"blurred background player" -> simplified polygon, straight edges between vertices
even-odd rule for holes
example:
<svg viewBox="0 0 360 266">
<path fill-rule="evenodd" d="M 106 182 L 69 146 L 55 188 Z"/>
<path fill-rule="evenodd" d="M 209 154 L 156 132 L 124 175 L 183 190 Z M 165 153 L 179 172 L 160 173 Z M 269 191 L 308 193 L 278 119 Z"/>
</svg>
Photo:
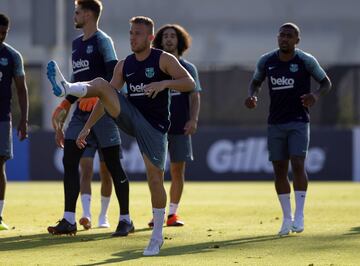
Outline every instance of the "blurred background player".
<svg viewBox="0 0 360 266">
<path fill-rule="evenodd" d="M 28 137 L 28 92 L 25 77 L 25 73 L 21 54 L 8 44 L 4 42 L 7 36 L 9 30 L 10 24 L 9 18 L 4 14 L 0 14 L 0 230 L 7 230 L 8 226 L 4 222 L 2 216 L 4 205 L 5 191 L 7 178 L 6 175 L 6 160 L 13 158 L 12 127 L 11 104 L 12 93 L 11 86 L 13 78 L 15 83 L 21 115 L 19 123 L 17 128 L 19 141 L 22 141 Z"/>
<path fill-rule="evenodd" d="M 331 83 L 325 72 L 313 56 L 295 47 L 300 42 L 300 31 L 297 25 L 290 23 L 285 23 L 280 27 L 277 39 L 279 48 L 264 55 L 259 60 L 249 88 L 249 95 L 245 102 L 246 108 L 255 108 L 257 104 L 257 95 L 265 78 L 267 78 L 270 95 L 270 110 L 268 118 L 268 140 L 269 160 L 272 162 L 275 176 L 275 186 L 282 209 L 283 215 L 283 223 L 278 234 L 282 236 L 294 232 L 299 233 L 304 230 L 304 206 L 308 182 L 307 174 L 304 165 L 310 140 L 309 107 L 313 106 L 321 95 L 327 94 L 331 87 Z M 293 219 L 291 210 L 290 193 L 291 189 L 288 177 L 289 163 L 290 160 L 293 177 L 293 186 L 295 194 L 296 211 Z M 320 84 L 318 89 L 311 93 L 311 76 Z"/>
<path fill-rule="evenodd" d="M 117 59 L 111 38 L 98 28 L 98 22 L 102 8 L 101 2 L 97 0 L 76 0 L 74 20 L 76 29 L 82 29 L 83 34 L 72 42 L 72 65 L 73 69 L 72 80 L 76 82 L 92 79 L 100 76 L 108 80 L 111 79 L 114 67 L 117 63 Z M 88 118 L 98 98 L 82 99 L 79 102 L 66 131 L 65 138 L 63 131 L 63 124 L 69 109 L 70 103 L 77 101 L 76 97 L 68 96 L 53 113 L 56 131 L 56 140 L 59 146 L 64 146 L 64 155 L 63 159 L 64 169 L 65 207 L 64 217 L 57 225 L 48 227 L 49 234 L 71 234 L 77 231 L 75 216 L 76 201 L 80 191 L 79 170 L 78 172 L 79 162 L 84 150 L 77 148 L 75 140 Z M 109 117 L 105 116 L 93 127 L 88 139 L 88 146 L 92 148 L 99 147 L 107 168 L 110 172 L 113 179 L 114 185 L 120 208 L 119 224 L 112 236 L 125 236 L 134 231 L 134 227 L 129 215 L 129 185 L 127 177 L 122 168 L 120 160 L 121 153 L 120 146 L 120 135 L 119 130 L 114 121 Z M 84 212 L 79 222 L 87 229 L 91 227 L 90 200 L 90 170 L 94 161 L 83 158 L 82 175 L 83 190 L 89 194 L 82 193 Z M 99 218 L 106 218 L 106 212 L 109 202 L 108 196 L 103 205 L 103 212 Z M 102 176 L 107 178 L 111 175 L 103 167 Z M 106 225 L 106 221 L 99 220 L 99 225 Z"/>
<path fill-rule="evenodd" d="M 191 75 L 195 81 L 196 85 L 194 91 L 188 92 L 180 92 L 175 90 L 171 90 L 171 98 L 170 115 L 171 125 L 168 134 L 168 145 L 171 163 L 170 166 L 171 179 L 169 211 L 166 223 L 169 226 L 183 226 L 184 222 L 180 218 L 177 213 L 179 204 L 183 191 L 185 176 L 186 162 L 192 161 L 193 157 L 191 135 L 195 133 L 197 129 L 198 120 L 200 109 L 200 91 L 202 90 L 199 79 L 197 68 L 191 63 L 181 57 L 191 44 L 191 37 L 187 31 L 181 26 L 176 24 L 168 24 L 161 27 L 156 34 L 153 43 L 153 47 L 160 49 L 172 54 L 178 59 L 180 63 Z M 153 225 L 153 220 L 148 224 L 151 228 Z"/>
<path fill-rule="evenodd" d="M 154 23 L 150 18 L 139 16 L 130 19 L 130 43 L 133 53 L 117 64 L 114 70 L 114 74 L 110 83 L 100 77 L 88 82 L 67 83 L 54 61 L 48 63 L 48 78 L 52 85 L 54 94 L 60 98 L 68 94 L 80 97 L 99 97 L 100 99 L 78 137 L 77 144 L 80 148 L 84 148 L 87 143 L 86 139 L 92 127 L 100 117 L 109 116 L 114 118 L 118 126 L 127 133 L 135 137 L 144 160 L 153 210 L 154 228 L 148 245 L 142 255 L 149 256 L 158 254 L 163 243 L 163 225 L 166 203 L 166 193 L 163 182 L 165 164 L 167 152 L 167 134 L 170 124 L 169 116 L 170 96 L 168 87 L 181 91 L 192 91 L 196 84 L 189 73 L 181 66 L 176 58 L 170 54 L 158 49 L 151 48 L 151 43 L 154 38 Z M 129 92 L 126 98 L 119 90 L 123 87 L 125 81 Z"/>
</svg>

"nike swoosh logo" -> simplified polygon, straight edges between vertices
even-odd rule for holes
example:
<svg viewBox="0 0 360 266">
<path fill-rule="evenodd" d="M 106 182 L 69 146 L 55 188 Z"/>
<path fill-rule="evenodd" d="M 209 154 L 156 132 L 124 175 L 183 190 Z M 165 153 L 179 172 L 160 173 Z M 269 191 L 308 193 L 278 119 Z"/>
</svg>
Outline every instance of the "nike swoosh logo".
<svg viewBox="0 0 360 266">
<path fill-rule="evenodd" d="M 72 50 L 72 54 L 73 54 L 78 50 L 74 49 L 76 50 Z"/>
<path fill-rule="evenodd" d="M 275 66 L 272 66 L 267 68 L 270 70 L 271 70 L 275 68 Z"/>
<path fill-rule="evenodd" d="M 126 179 L 120 181 L 122 184 L 126 182 L 128 180 Z"/>
<path fill-rule="evenodd" d="M 134 74 L 136 73 L 134 71 L 133 73 L 127 74 L 126 73 L 126 77 L 129 77 L 133 75 Z"/>
</svg>

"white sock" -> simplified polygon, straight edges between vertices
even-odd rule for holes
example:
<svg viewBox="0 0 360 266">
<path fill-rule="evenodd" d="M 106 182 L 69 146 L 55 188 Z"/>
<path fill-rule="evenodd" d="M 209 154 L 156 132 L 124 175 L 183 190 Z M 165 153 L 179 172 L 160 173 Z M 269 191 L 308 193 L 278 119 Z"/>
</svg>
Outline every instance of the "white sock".
<svg viewBox="0 0 360 266">
<path fill-rule="evenodd" d="M 281 206 L 283 214 L 283 218 L 286 219 L 292 219 L 291 213 L 291 209 L 290 194 L 278 194 L 278 196 Z"/>
<path fill-rule="evenodd" d="M 84 97 L 87 93 L 87 88 L 88 84 L 84 82 L 77 82 L 75 83 L 70 83 L 68 84 L 69 86 L 66 92 L 66 94 L 69 94 L 78 97 Z"/>
<path fill-rule="evenodd" d="M 153 215 L 154 225 L 151 238 L 163 241 L 163 235 L 162 230 L 163 232 L 163 227 L 165 212 L 165 208 L 153 208 Z"/>
<path fill-rule="evenodd" d="M 170 203 L 169 208 L 169 215 L 176 214 L 178 208 L 178 204 L 174 203 Z"/>
<path fill-rule="evenodd" d="M 304 206 L 306 195 L 306 191 L 295 191 L 295 200 L 296 204 L 295 215 L 295 220 L 302 219 L 303 219 L 304 215 Z"/>
<path fill-rule="evenodd" d="M 130 215 L 128 214 L 126 215 L 120 215 L 119 220 L 120 221 L 124 220 L 130 224 L 131 222 Z"/>
<path fill-rule="evenodd" d="M 83 194 L 81 195 L 81 199 L 83 210 L 82 218 L 83 217 L 91 218 L 90 205 L 91 207 L 91 195 L 89 194 Z"/>
<path fill-rule="evenodd" d="M 100 215 L 101 217 L 105 217 L 107 214 L 107 212 L 109 205 L 111 197 L 107 197 L 101 196 L 101 208 Z"/>
<path fill-rule="evenodd" d="M 75 213 L 73 212 L 64 212 L 64 214 L 63 218 L 65 218 L 70 224 L 74 224 L 76 223 L 75 220 Z"/>
<path fill-rule="evenodd" d="M 1 218 L 2 214 L 5 202 L 3 201 L 5 200 L 0 200 L 0 216 Z"/>
</svg>

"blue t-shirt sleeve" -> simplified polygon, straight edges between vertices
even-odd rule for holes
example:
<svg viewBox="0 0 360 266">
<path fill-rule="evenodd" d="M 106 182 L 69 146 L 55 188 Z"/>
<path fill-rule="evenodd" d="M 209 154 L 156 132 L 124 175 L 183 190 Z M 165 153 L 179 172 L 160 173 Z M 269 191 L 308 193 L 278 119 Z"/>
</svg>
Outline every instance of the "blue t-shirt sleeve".
<svg viewBox="0 0 360 266">
<path fill-rule="evenodd" d="M 188 62 L 187 67 L 188 65 L 187 69 L 190 74 L 193 78 L 195 82 L 195 87 L 193 91 L 195 92 L 199 92 L 203 90 L 202 89 L 199 78 L 197 68 L 194 66 L 196 65 L 190 64 Z"/>
<path fill-rule="evenodd" d="M 103 55 L 104 61 L 106 63 L 112 61 L 117 60 L 117 56 L 116 55 L 114 46 L 113 42 L 111 38 L 105 35 L 102 35 L 98 40 L 99 43 L 98 44 L 100 53 Z"/>
<path fill-rule="evenodd" d="M 319 82 L 323 80 L 326 76 L 326 73 L 320 65 L 314 56 L 310 55 L 312 54 L 303 53 L 303 59 L 307 70 L 315 80 Z"/>
<path fill-rule="evenodd" d="M 25 76 L 24 66 L 23 61 L 23 59 L 21 55 L 18 51 L 14 50 L 11 50 L 11 53 L 13 57 L 14 63 L 14 73 L 13 71 L 14 76 Z"/>
<path fill-rule="evenodd" d="M 257 81 L 262 82 L 265 80 L 266 76 L 265 68 L 265 64 L 268 58 L 268 56 L 263 54 L 257 63 L 255 71 L 253 75 L 253 79 Z"/>
</svg>

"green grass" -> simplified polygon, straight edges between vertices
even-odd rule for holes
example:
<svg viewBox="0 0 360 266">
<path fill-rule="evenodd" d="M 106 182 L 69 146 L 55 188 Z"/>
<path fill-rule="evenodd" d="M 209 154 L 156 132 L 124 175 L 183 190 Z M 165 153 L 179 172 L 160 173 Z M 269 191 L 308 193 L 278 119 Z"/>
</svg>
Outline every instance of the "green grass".
<svg viewBox="0 0 360 266">
<path fill-rule="evenodd" d="M 281 213 L 272 182 L 187 183 L 179 212 L 186 223 L 185 227 L 177 228 L 164 227 L 166 240 L 159 256 L 153 257 L 143 257 L 142 252 L 148 241 L 151 232 L 147 227 L 147 223 L 151 217 L 151 209 L 149 192 L 146 183 L 131 183 L 130 192 L 131 215 L 136 227 L 136 233 L 124 238 L 111 238 L 110 235 L 117 225 L 118 213 L 117 201 L 112 197 L 109 214 L 111 225 L 111 229 L 92 229 L 88 231 L 79 230 L 76 236 L 52 236 L 47 234 L 46 227 L 53 224 L 62 216 L 63 204 L 63 188 L 61 183 L 39 182 L 20 183 L 10 182 L 7 187 L 6 204 L 4 215 L 5 221 L 12 229 L 8 231 L 0 231 L 0 265 L 192 265 L 315 265 L 360 265 L 360 183 L 310 183 L 305 212 L 305 231 L 300 234 L 295 234 L 281 238 L 275 236 L 281 224 Z M 93 199 L 92 212 L 94 221 L 96 222 L 100 204 L 99 195 L 99 183 L 93 183 Z M 80 201 L 78 201 L 78 219 L 81 214 Z"/>
</svg>

